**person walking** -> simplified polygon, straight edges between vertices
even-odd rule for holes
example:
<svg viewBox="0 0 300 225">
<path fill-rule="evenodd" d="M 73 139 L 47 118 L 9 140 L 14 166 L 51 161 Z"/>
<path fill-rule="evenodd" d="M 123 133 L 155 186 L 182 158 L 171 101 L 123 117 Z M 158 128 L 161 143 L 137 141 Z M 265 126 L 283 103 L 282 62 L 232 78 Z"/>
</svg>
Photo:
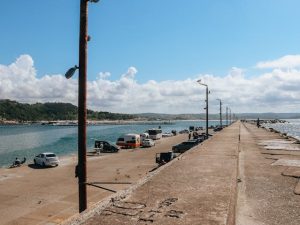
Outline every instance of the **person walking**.
<svg viewBox="0 0 300 225">
<path fill-rule="evenodd" d="M 103 143 L 101 142 L 97 153 L 98 153 L 99 156 L 102 150 L 103 152 Z"/>
</svg>

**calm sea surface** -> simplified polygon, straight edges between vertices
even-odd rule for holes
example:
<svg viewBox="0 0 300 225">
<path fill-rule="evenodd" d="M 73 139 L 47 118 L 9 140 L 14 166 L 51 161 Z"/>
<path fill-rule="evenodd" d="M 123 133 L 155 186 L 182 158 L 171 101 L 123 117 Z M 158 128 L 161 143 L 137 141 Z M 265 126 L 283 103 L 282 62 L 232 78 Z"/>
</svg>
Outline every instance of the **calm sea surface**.
<svg viewBox="0 0 300 225">
<path fill-rule="evenodd" d="M 21 158 L 26 157 L 30 163 L 34 156 L 42 152 L 53 152 L 61 156 L 73 154 L 77 154 L 77 126 L 54 126 L 32 125 L 11 125 L 9 126 L 0 126 L 0 168 L 9 165 L 14 161 L 15 157 Z M 169 132 L 174 129 L 178 131 L 186 129 L 190 126 L 200 126 L 205 127 L 205 121 L 177 121 L 170 124 L 141 124 L 119 125 L 106 125 L 88 126 L 87 131 L 87 143 L 88 149 L 92 149 L 94 144 L 94 140 L 98 139 L 101 140 L 106 140 L 112 143 L 115 143 L 118 137 L 123 134 L 130 133 L 142 133 L 151 128 L 161 126 L 163 132 Z M 209 125 L 219 125 L 219 121 L 209 121 Z"/>
<path fill-rule="evenodd" d="M 267 124 L 262 125 L 269 128 L 273 128 L 281 132 L 282 133 L 287 133 L 288 136 L 291 136 L 296 138 L 300 140 L 300 119 L 288 119 L 286 123 L 283 123 Z"/>
</svg>

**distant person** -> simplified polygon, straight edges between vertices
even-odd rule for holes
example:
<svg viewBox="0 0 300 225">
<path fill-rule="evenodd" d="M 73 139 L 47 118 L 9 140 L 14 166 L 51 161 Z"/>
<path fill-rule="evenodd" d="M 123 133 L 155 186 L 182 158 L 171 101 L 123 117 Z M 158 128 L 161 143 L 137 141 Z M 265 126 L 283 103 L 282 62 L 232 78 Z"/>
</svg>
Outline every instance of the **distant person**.
<svg viewBox="0 0 300 225">
<path fill-rule="evenodd" d="M 103 143 L 100 143 L 100 145 L 97 152 L 98 154 L 99 156 L 102 150 L 103 152 Z"/>
<path fill-rule="evenodd" d="M 257 126 L 259 129 L 260 125 L 260 119 L 258 117 L 257 122 Z"/>
<path fill-rule="evenodd" d="M 191 139 L 191 132 L 189 132 L 189 139 Z"/>
<path fill-rule="evenodd" d="M 197 139 L 198 134 L 196 133 L 198 132 L 193 132 L 193 139 Z"/>
<path fill-rule="evenodd" d="M 14 162 L 14 165 L 17 166 L 21 165 L 21 163 L 20 158 L 19 160 L 17 156 Z"/>
<path fill-rule="evenodd" d="M 78 177 L 79 173 L 79 166 L 77 164 L 75 167 L 75 178 Z"/>
<path fill-rule="evenodd" d="M 26 161 L 26 157 L 24 157 L 21 163 L 22 164 L 24 164 Z"/>
</svg>

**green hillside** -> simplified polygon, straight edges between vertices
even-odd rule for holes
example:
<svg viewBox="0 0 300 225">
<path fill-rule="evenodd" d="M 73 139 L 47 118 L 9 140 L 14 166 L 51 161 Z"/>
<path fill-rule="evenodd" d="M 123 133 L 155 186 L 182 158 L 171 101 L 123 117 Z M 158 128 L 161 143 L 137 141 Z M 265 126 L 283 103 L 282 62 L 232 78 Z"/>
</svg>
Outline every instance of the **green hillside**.
<svg viewBox="0 0 300 225">
<path fill-rule="evenodd" d="M 44 120 L 48 121 L 55 120 L 77 120 L 77 107 L 69 103 L 48 103 L 24 104 L 9 100 L 0 100 L 0 119 L 6 120 L 27 121 L 40 121 Z M 88 110 L 87 112 L 89 120 L 127 120 L 136 118 L 136 116 L 127 114 L 122 114 L 106 112 L 99 112 Z"/>
</svg>

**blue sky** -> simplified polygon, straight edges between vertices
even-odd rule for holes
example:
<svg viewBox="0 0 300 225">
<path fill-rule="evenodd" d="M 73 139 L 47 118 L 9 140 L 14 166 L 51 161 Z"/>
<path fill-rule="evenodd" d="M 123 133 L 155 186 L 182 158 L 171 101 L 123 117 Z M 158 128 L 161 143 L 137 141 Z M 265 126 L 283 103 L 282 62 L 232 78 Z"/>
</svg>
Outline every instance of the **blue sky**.
<svg viewBox="0 0 300 225">
<path fill-rule="evenodd" d="M 140 75 L 137 79 L 143 81 L 151 79 L 157 80 L 174 79 L 180 79 L 200 73 L 213 73 L 221 76 L 226 74 L 232 66 L 250 68 L 257 62 L 263 60 L 270 60 L 288 54 L 294 54 L 299 52 L 300 31 L 299 27 L 300 15 L 298 11 L 300 7 L 300 2 L 295 0 L 231 0 L 227 1 L 213 0 L 150 0 L 103 0 L 96 4 L 89 4 L 89 30 L 92 40 L 89 44 L 89 78 L 93 79 L 99 72 L 110 71 L 113 77 L 121 75 L 130 65 L 138 68 Z M 1 53 L 0 57 L 1 63 L 9 63 L 15 60 L 20 54 L 29 54 L 33 57 L 39 76 L 50 73 L 62 73 L 70 66 L 78 62 L 79 0 L 49 0 L 37 1 L 31 0 L 25 1 L 11 0 L 1 1 L 0 6 L 3 10 L 0 16 L 0 24 L 2 28 L 0 45 Z"/>
<path fill-rule="evenodd" d="M 170 80 L 176 81 L 190 79 L 197 79 L 208 74 L 217 78 L 223 78 L 229 75 L 233 68 L 241 68 L 244 77 L 251 78 L 258 77 L 265 73 L 273 71 L 274 67 L 256 68 L 258 63 L 280 59 L 285 56 L 300 54 L 300 31 L 299 26 L 300 16 L 299 12 L 300 1 L 294 0 L 188 0 L 103 0 L 95 4 L 89 3 L 89 33 L 92 39 L 89 43 L 88 56 L 89 60 L 88 71 L 88 78 L 90 82 L 97 80 L 100 72 L 107 72 L 110 81 L 119 80 L 121 76 L 128 73 L 128 69 L 132 67 L 136 70 L 133 74 L 135 83 L 144 84 L 151 80 L 161 83 Z M 70 67 L 78 63 L 79 0 L 45 0 L 41 1 L 31 0 L 23 1 L 11 0 L 0 2 L 1 13 L 0 18 L 1 35 L 0 50 L 0 64 L 8 66 L 22 55 L 29 55 L 32 59 L 36 78 L 40 79 L 47 75 L 62 74 Z M 100 108 L 105 107 L 100 105 L 94 108 Z"/>
</svg>

